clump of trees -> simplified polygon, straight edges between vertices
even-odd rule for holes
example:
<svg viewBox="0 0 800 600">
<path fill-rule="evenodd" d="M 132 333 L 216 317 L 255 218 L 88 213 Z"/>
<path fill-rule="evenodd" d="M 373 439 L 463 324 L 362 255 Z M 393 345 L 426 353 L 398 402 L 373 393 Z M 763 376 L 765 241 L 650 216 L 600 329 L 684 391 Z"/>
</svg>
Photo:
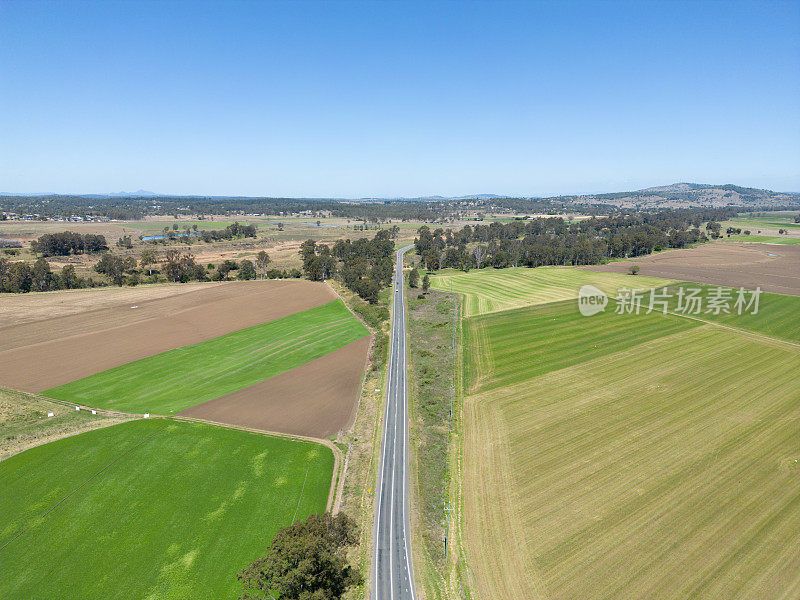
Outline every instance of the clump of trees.
<svg viewBox="0 0 800 600">
<path fill-rule="evenodd" d="M 133 275 L 137 266 L 137 261 L 132 257 L 124 257 L 110 253 L 105 253 L 94 267 L 95 271 L 107 276 L 115 285 L 122 286 L 128 281 L 128 274 Z"/>
<path fill-rule="evenodd" d="M 244 587 L 239 600 L 264 600 L 268 599 L 295 600 L 339 600 L 348 589 L 364 582 L 360 570 L 349 565 L 347 559 L 347 551 L 358 544 L 358 527 L 352 519 L 340 512 L 334 517 L 328 513 L 311 515 L 303 522 L 297 522 L 278 531 L 272 541 L 265 556 L 256 560 L 240 572 L 237 577 Z"/>
<path fill-rule="evenodd" d="M 65 266 L 60 272 L 53 272 L 47 260 L 43 256 L 32 264 L 22 261 L 11 262 L 4 258 L 0 258 L 0 292 L 11 293 L 25 293 L 33 291 L 48 291 L 64 289 L 72 289 L 86 287 L 93 287 L 97 284 L 90 278 L 85 280 L 77 276 L 74 266 L 70 265 Z"/>
<path fill-rule="evenodd" d="M 104 235 L 88 234 L 82 234 L 67 231 L 61 233 L 45 234 L 41 236 L 36 240 L 30 243 L 33 253 L 41 254 L 46 257 L 51 256 L 66 256 L 72 254 L 77 254 L 99 252 L 109 250 Z"/>
<path fill-rule="evenodd" d="M 336 272 L 337 262 L 335 258 L 332 254 L 330 248 L 327 244 L 317 244 L 315 240 L 309 239 L 301 244 L 300 253 L 303 266 L 302 269 L 305 276 L 312 281 L 323 281 L 333 276 Z"/>
<path fill-rule="evenodd" d="M 237 222 L 233 223 L 224 229 L 216 230 L 204 230 L 198 235 L 199 239 L 205 242 L 210 242 L 224 240 L 230 240 L 236 238 L 257 238 L 257 227 L 254 225 L 242 225 Z"/>
<path fill-rule="evenodd" d="M 345 286 L 373 305 L 378 302 L 380 290 L 392 282 L 394 243 L 392 239 L 397 230 L 379 230 L 373 239 L 362 238 L 355 240 L 337 240 L 332 249 L 327 244 L 318 244 L 313 240 L 308 240 L 302 244 L 300 252 L 303 263 L 303 271 L 308 280 L 321 281 L 337 276 Z"/>
<path fill-rule="evenodd" d="M 205 268 L 195 262 L 194 257 L 191 253 L 187 251 L 183 252 L 177 249 L 169 249 L 164 256 L 164 261 L 163 272 L 168 281 L 177 282 L 187 282 L 193 280 L 207 280 Z"/>
</svg>

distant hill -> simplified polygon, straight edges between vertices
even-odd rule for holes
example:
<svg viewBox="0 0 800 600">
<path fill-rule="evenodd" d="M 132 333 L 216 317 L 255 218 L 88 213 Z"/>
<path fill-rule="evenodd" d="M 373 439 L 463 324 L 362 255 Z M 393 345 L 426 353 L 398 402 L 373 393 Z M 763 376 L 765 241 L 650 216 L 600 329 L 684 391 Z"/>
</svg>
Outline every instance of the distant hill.
<svg viewBox="0 0 800 600">
<path fill-rule="evenodd" d="M 154 197 L 161 196 L 161 194 L 141 189 L 134 192 L 127 192 L 123 191 L 115 193 L 108 194 L 108 197 Z"/>
<path fill-rule="evenodd" d="M 557 198 L 563 202 L 581 204 L 602 204 L 627 208 L 690 208 L 701 207 L 718 208 L 730 206 L 737 207 L 756 208 L 778 206 L 800 206 L 800 193 L 786 193 L 763 189 L 744 187 L 731 184 L 719 185 L 680 182 L 664 186 L 651 187 L 637 191 L 563 197 Z"/>
</svg>

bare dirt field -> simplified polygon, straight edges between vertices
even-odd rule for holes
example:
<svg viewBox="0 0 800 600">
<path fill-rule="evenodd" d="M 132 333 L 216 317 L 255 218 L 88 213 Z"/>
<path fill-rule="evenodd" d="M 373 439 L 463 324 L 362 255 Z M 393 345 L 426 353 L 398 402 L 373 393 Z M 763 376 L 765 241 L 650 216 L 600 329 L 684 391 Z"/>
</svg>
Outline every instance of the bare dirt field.
<svg viewBox="0 0 800 600">
<path fill-rule="evenodd" d="M 355 417 L 356 405 L 359 396 L 362 376 L 371 338 L 367 336 L 311 362 L 244 389 L 184 410 L 180 415 L 240 426 L 299 435 L 326 438 L 350 427 Z"/>
<path fill-rule="evenodd" d="M 666 251 L 638 258 L 601 265 L 584 267 L 589 270 L 596 271 L 627 273 L 632 264 L 640 265 L 640 275 L 710 284 L 753 289 L 760 286 L 763 291 L 785 294 L 800 295 L 800 246 L 791 246 L 739 243 L 707 243 L 692 249 Z"/>
<path fill-rule="evenodd" d="M 7 387 L 35 393 L 154 354 L 217 337 L 234 331 L 273 320 L 335 300 L 337 296 L 327 285 L 297 280 L 269 281 L 233 282 L 200 285 L 189 293 L 176 294 L 149 300 L 130 300 L 123 295 L 109 306 L 97 295 L 97 302 L 102 308 L 92 310 L 87 304 L 81 312 L 46 318 L 43 310 L 38 320 L 0 327 L 0 385 Z M 0 299 L 0 305 L 18 298 L 5 296 Z M 47 304 L 54 302 L 49 296 L 39 295 Z"/>
<path fill-rule="evenodd" d="M 0 348 L 5 348 L 7 328 L 27 323 L 86 312 L 116 307 L 143 304 L 147 301 L 188 293 L 199 289 L 222 285 L 221 283 L 184 283 L 143 285 L 135 287 L 114 287 L 43 292 L 34 292 L 22 294 L 0 294 L 0 331 L 3 335 L 0 339 Z"/>
</svg>

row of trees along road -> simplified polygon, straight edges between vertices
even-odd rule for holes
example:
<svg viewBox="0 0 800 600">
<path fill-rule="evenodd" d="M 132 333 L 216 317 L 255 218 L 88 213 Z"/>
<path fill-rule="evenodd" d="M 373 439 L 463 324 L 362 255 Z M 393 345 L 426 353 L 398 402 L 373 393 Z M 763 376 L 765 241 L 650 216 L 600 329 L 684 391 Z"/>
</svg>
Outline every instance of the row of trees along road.
<svg viewBox="0 0 800 600">
<path fill-rule="evenodd" d="M 419 227 L 415 247 L 424 267 L 429 270 L 448 268 L 466 269 L 490 266 L 497 268 L 524 266 L 599 264 L 610 258 L 624 258 L 643 255 L 666 248 L 681 248 L 709 239 L 700 227 L 705 222 L 730 218 L 734 213 L 729 209 L 673 210 L 610 217 L 595 217 L 571 223 L 560 217 L 548 217 L 484 225 L 466 226 L 454 232 L 440 228 L 432 230 L 427 226 Z"/>
<path fill-rule="evenodd" d="M 332 248 L 325 244 L 319 244 L 313 239 L 306 240 L 301 246 L 300 253 L 303 264 L 304 276 L 313 281 L 323 281 L 330 278 L 336 277 L 348 288 L 365 300 L 373 304 L 378 303 L 380 290 L 391 283 L 393 272 L 394 240 L 400 230 L 394 227 L 377 231 L 373 239 L 361 238 L 353 241 L 349 239 L 336 241 Z"/>
</svg>

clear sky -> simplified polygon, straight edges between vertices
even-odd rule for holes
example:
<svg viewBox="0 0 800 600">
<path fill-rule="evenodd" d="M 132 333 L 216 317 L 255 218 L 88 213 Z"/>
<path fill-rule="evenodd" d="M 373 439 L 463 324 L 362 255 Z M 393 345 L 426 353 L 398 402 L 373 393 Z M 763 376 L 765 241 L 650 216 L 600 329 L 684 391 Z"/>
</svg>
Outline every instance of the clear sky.
<svg viewBox="0 0 800 600">
<path fill-rule="evenodd" d="M 0 0 L 0 192 L 100 193 L 146 189 L 162 193 L 326 197 L 382 197 L 487 193 L 537 195 L 618 191 L 682 181 L 729 183 L 800 192 L 800 2 L 419 2 L 47 2 Z"/>
</svg>

